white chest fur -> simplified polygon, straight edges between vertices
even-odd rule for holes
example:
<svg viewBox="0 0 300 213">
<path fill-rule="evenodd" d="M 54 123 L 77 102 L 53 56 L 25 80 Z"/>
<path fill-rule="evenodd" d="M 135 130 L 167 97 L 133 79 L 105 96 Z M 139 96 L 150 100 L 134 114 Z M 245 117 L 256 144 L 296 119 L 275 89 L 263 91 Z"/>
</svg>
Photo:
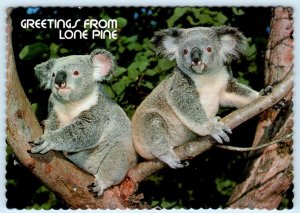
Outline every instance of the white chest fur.
<svg viewBox="0 0 300 213">
<path fill-rule="evenodd" d="M 98 94 L 96 90 L 91 94 L 91 95 L 84 99 L 79 101 L 65 104 L 59 102 L 53 98 L 52 102 L 54 107 L 54 111 L 56 112 L 59 123 L 59 128 L 61 128 L 72 123 L 77 116 L 82 112 L 87 110 L 97 103 L 98 98 Z"/>
<path fill-rule="evenodd" d="M 221 71 L 215 73 L 203 75 L 194 75 L 193 78 L 196 87 L 198 92 L 201 104 L 208 118 L 212 118 L 215 117 L 218 111 L 220 103 L 220 98 L 221 94 L 225 91 L 229 76 L 228 72 L 224 69 L 225 70 L 219 70 Z"/>
</svg>

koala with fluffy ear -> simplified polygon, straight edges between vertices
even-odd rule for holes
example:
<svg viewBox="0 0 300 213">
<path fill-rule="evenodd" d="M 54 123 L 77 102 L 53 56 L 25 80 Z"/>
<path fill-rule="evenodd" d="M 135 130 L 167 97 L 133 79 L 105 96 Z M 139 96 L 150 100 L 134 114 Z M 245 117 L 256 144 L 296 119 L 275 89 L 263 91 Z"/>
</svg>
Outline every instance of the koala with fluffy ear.
<svg viewBox="0 0 300 213">
<path fill-rule="evenodd" d="M 218 143 L 229 142 L 228 133 L 231 134 L 230 128 L 221 123 L 216 115 L 220 106 L 242 107 L 249 103 L 258 97 L 259 93 L 246 86 L 239 83 L 233 78 L 229 65 L 232 60 L 237 58 L 246 50 L 246 40 L 242 33 L 235 28 L 224 26 L 219 27 L 198 27 L 187 29 L 178 29 L 174 28 L 162 30 L 155 33 L 152 39 L 157 54 L 177 61 L 172 76 L 158 85 L 147 98 L 143 101 L 134 114 L 132 121 L 132 130 L 134 144 L 137 151 L 140 155 L 146 159 L 152 159 L 157 158 L 169 165 L 172 168 L 184 167 L 179 158 L 172 149 L 187 142 L 196 141 L 199 136 L 212 136 Z"/>
<path fill-rule="evenodd" d="M 122 109 L 105 94 L 99 82 L 111 75 L 115 65 L 114 57 L 108 51 L 101 49 L 96 49 L 89 55 L 74 55 L 50 60 L 40 64 L 35 67 L 35 73 L 43 88 L 51 90 L 48 109 L 48 117 L 45 122 L 45 131 L 43 135 L 32 143 L 31 153 L 38 153 L 43 154 L 51 150 L 62 151 L 66 157 L 79 167 L 92 174 L 95 178 L 92 191 L 100 196 L 106 188 L 121 182 L 125 176 L 128 170 L 136 164 L 137 156 L 132 141 L 130 120 Z"/>
</svg>

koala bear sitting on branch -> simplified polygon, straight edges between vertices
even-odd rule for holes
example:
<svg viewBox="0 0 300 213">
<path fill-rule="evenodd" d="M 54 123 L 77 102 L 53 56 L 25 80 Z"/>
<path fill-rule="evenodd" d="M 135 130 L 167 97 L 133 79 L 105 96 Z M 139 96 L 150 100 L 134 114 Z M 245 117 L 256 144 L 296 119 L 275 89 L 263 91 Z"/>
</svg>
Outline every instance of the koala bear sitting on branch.
<svg viewBox="0 0 300 213">
<path fill-rule="evenodd" d="M 131 137 L 131 127 L 130 120 L 122 109 L 105 94 L 99 82 L 110 76 L 115 66 L 114 58 L 108 51 L 101 49 L 96 49 L 89 55 L 74 55 L 50 60 L 40 64 L 35 67 L 35 73 L 43 88 L 51 90 L 48 106 L 48 117 L 45 122 L 45 130 L 43 135 L 32 143 L 31 153 L 38 153 L 43 154 L 51 150 L 62 151 L 66 157 L 79 167 L 91 174 L 95 177 L 91 190 L 99 196 L 102 195 L 105 189 L 122 181 L 128 170 L 136 164 L 136 154 Z"/>
<path fill-rule="evenodd" d="M 259 93 L 246 86 L 239 83 L 233 78 L 229 65 L 232 60 L 237 58 L 246 50 L 246 39 L 241 32 L 234 28 L 226 26 L 219 27 L 198 27 L 186 29 L 179 29 L 175 28 L 167 29 L 156 32 L 152 40 L 157 54 L 167 58 L 171 60 L 176 59 L 176 64 L 172 76 L 159 84 L 141 104 L 136 111 L 132 120 L 132 130 L 134 144 L 137 151 L 140 155 L 146 159 L 153 159 L 157 158 L 167 164 L 172 168 L 180 168 L 184 166 L 173 150 L 173 148 L 188 142 L 197 141 L 198 136 L 212 136 L 218 143 L 229 142 L 230 140 L 227 134 L 231 134 L 231 129 L 223 124 L 216 116 L 220 105 L 240 108 L 251 102 L 259 96 Z"/>
</svg>

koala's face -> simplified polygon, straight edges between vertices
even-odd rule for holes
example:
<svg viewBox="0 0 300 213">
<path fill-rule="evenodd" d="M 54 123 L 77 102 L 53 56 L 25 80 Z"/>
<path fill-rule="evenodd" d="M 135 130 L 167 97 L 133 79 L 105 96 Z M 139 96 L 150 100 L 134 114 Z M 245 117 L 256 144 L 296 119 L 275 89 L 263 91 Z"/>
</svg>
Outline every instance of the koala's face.
<svg viewBox="0 0 300 213">
<path fill-rule="evenodd" d="M 236 58 L 244 51 L 245 45 L 245 38 L 239 31 L 234 28 L 224 26 L 222 27 L 214 27 L 210 28 L 206 27 L 199 27 L 187 29 L 168 29 L 156 32 L 152 40 L 158 54 L 164 55 L 170 59 L 176 59 L 177 65 L 181 70 L 187 73 L 203 74 L 216 71 L 221 67 L 230 62 L 232 58 Z"/>
<path fill-rule="evenodd" d="M 67 101 L 75 101 L 83 99 L 86 96 L 92 93 L 97 83 L 93 76 L 93 68 L 92 63 L 88 63 L 88 56 L 70 56 L 68 57 L 60 58 L 56 60 L 52 69 L 51 70 L 51 75 L 50 86 L 52 93 L 56 98 Z"/>
<path fill-rule="evenodd" d="M 35 69 L 36 75 L 40 81 L 42 86 L 46 89 L 50 88 L 54 97 L 58 100 L 62 102 L 75 102 L 83 99 L 91 94 L 98 89 L 98 82 L 104 78 L 110 75 L 114 66 L 114 59 L 109 52 L 102 50 L 97 50 L 93 51 L 91 55 L 77 55 L 69 56 L 57 59 L 52 59 L 48 61 L 36 66 Z"/>
<path fill-rule="evenodd" d="M 220 42 L 216 39 L 212 39 L 215 35 L 208 30 L 206 31 L 203 30 L 200 35 L 197 30 L 195 31 L 185 32 L 180 36 L 184 38 L 179 43 L 175 55 L 176 60 L 179 68 L 191 71 L 195 73 L 200 74 L 212 71 L 216 69 L 224 63 L 220 58 L 218 54 L 221 48 Z"/>
</svg>

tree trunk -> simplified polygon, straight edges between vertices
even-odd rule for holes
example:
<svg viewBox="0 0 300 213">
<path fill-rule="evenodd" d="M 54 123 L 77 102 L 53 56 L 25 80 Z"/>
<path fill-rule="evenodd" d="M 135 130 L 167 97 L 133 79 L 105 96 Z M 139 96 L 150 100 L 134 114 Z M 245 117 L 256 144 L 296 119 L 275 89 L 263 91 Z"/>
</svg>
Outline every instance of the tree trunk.
<svg viewBox="0 0 300 213">
<path fill-rule="evenodd" d="M 275 139 L 282 139 L 283 144 L 275 144 L 265 149 L 261 156 L 248 167 L 249 173 L 247 179 L 236 187 L 228 202 L 230 208 L 260 208 L 273 209 L 278 207 L 282 199 L 282 195 L 288 190 L 292 183 L 293 177 L 292 154 L 292 139 L 286 139 L 286 136 L 292 134 L 293 123 L 292 100 L 292 90 L 284 98 L 285 102 L 285 106 L 280 108 L 271 108 L 262 113 L 261 118 L 258 124 L 253 146 L 259 145 Z M 271 30 L 265 62 L 265 85 L 272 85 L 276 84 L 288 74 L 292 72 L 293 64 L 293 18 L 292 20 L 293 10 L 290 8 L 286 8 L 278 7 L 273 10 L 273 15 L 271 23 Z M 258 154 L 254 152 L 250 155 Z"/>
<path fill-rule="evenodd" d="M 42 131 L 25 94 L 19 80 L 15 64 L 11 38 L 11 22 L 8 10 L 7 27 L 7 125 L 7 141 L 22 164 L 28 168 L 33 173 L 52 191 L 60 197 L 72 208 L 80 208 L 84 209 L 91 208 L 108 208 L 113 209 L 118 208 L 122 209 L 127 208 L 143 208 L 148 207 L 140 202 L 142 196 L 135 194 L 139 183 L 153 173 L 165 167 L 164 163 L 157 161 L 149 161 L 140 163 L 128 172 L 127 176 L 121 184 L 110 188 L 104 192 L 103 196 L 96 198 L 89 192 L 87 186 L 92 183 L 93 177 L 80 169 L 64 158 L 60 153 L 52 151 L 44 155 L 32 154 L 28 154 L 27 150 L 31 150 L 28 141 L 32 141 L 41 135 Z M 288 73 L 278 85 L 274 86 L 273 92 L 267 96 L 261 97 L 252 104 L 236 111 L 223 118 L 222 121 L 232 129 L 254 116 L 271 107 L 284 97 L 288 91 L 290 91 L 293 85 L 292 80 L 292 75 Z M 213 147 L 212 143 L 208 137 L 203 137 L 197 141 L 192 142 L 176 148 L 176 153 L 183 159 L 190 159 Z M 287 122 L 286 127 L 289 127 Z"/>
</svg>

